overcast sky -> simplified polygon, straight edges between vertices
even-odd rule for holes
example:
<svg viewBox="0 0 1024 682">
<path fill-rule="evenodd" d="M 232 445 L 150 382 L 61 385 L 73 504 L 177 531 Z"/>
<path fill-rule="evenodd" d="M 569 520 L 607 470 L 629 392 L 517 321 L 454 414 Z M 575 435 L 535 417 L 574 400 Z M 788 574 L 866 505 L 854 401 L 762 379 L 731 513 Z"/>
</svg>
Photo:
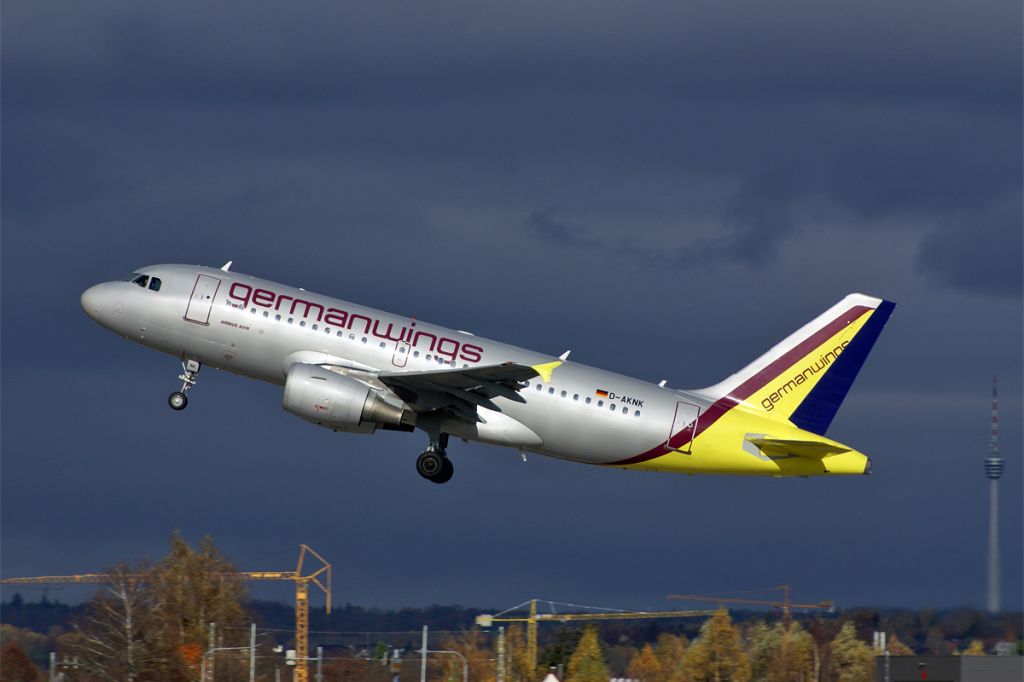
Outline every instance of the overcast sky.
<svg viewBox="0 0 1024 682">
<path fill-rule="evenodd" d="M 501 608 L 531 597 L 625 608 L 668 608 L 667 593 L 751 590 L 789 582 L 795 597 L 850 605 L 983 606 L 990 384 L 999 375 L 1005 472 L 1001 488 L 1004 605 L 1020 609 L 1022 598 L 1022 129 L 1021 6 L 1018 1 L 700 2 L 94 2 L 7 0 L 2 7 L 2 575 L 80 573 L 164 552 L 175 528 L 194 541 L 207 533 L 244 570 L 288 568 L 303 541 L 335 563 L 335 600 L 376 607 L 452 603 Z M 175 360 L 118 338 L 93 323 L 78 306 L 81 290 L 149 263 L 180 262 L 218 266 L 231 258 L 237 270 L 490 337 L 645 379 L 696 388 L 724 378 L 852 290 L 887 298 L 899 304 L 828 434 L 872 456 L 871 477 L 767 480 L 626 472 L 571 464 L 484 445 L 452 443 L 455 479 L 443 487 L 421 480 L 413 468 L 424 434 L 344 435 L 313 427 L 281 410 L 282 388 L 206 369 L 183 414 L 165 405 L 180 369 Z"/>
</svg>

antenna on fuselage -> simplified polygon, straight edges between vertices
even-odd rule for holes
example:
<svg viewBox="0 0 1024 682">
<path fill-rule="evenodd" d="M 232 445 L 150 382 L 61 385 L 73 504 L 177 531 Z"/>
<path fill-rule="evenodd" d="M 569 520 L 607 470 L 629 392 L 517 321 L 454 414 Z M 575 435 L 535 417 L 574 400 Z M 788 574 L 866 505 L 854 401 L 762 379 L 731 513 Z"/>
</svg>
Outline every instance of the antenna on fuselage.
<svg viewBox="0 0 1024 682">
<path fill-rule="evenodd" d="M 234 261 L 230 260 L 229 260 L 220 268 L 222 271 L 227 272 L 229 271 Z"/>
<path fill-rule="evenodd" d="M 559 359 L 563 361 L 567 361 L 571 352 L 571 350 L 566 350 L 564 353 L 559 356 Z"/>
</svg>

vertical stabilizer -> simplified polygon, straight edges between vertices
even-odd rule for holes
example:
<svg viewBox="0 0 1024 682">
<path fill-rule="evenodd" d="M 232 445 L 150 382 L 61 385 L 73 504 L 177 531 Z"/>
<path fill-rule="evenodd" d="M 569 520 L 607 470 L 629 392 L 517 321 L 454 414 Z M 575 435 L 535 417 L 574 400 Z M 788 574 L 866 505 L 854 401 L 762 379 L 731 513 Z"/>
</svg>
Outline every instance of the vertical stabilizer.
<svg viewBox="0 0 1024 682">
<path fill-rule="evenodd" d="M 826 432 L 861 367 L 895 307 L 895 303 L 859 294 L 851 294 L 796 331 L 759 358 L 724 381 L 702 391 L 716 398 L 727 397 L 752 409 L 777 418 L 787 419 L 802 429 L 822 435 Z"/>
</svg>

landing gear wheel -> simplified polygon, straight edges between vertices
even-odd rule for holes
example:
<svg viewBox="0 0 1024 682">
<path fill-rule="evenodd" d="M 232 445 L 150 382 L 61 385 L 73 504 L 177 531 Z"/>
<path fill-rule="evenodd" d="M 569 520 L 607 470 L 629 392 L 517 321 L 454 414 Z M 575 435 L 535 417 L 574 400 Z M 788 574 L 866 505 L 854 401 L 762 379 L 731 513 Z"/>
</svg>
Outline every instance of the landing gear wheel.
<svg viewBox="0 0 1024 682">
<path fill-rule="evenodd" d="M 185 409 L 188 403 L 188 399 L 184 392 L 173 392 L 168 398 L 168 403 L 172 409 L 179 411 Z"/>
<path fill-rule="evenodd" d="M 454 467 L 451 461 L 445 457 L 443 460 L 443 465 L 441 471 L 436 475 L 430 478 L 431 481 L 438 484 L 442 484 L 448 482 L 452 477 L 454 473 Z"/>
<path fill-rule="evenodd" d="M 432 480 L 444 470 L 444 466 L 446 459 L 439 453 L 433 450 L 424 451 L 417 459 L 416 464 L 417 472 L 423 477 Z"/>
</svg>

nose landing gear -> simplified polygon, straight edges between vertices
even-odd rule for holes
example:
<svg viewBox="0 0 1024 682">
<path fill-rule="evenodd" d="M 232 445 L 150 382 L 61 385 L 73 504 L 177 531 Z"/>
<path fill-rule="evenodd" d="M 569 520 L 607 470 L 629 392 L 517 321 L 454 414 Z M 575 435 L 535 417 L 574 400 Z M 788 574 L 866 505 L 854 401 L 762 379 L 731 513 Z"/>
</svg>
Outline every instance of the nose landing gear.
<svg viewBox="0 0 1024 682">
<path fill-rule="evenodd" d="M 187 391 L 197 383 L 197 376 L 201 368 L 201 364 L 195 360 L 188 360 L 182 363 L 184 373 L 178 377 L 183 383 L 180 391 L 172 392 L 168 398 L 168 403 L 171 408 L 177 411 L 183 410 L 188 404 Z"/>
<path fill-rule="evenodd" d="M 416 466 L 417 472 L 423 477 L 435 483 L 442 484 L 448 482 L 454 474 L 454 467 L 451 461 L 447 458 L 446 449 L 448 438 L 448 434 L 441 434 L 436 442 L 431 442 L 430 447 L 417 457 Z"/>
</svg>

